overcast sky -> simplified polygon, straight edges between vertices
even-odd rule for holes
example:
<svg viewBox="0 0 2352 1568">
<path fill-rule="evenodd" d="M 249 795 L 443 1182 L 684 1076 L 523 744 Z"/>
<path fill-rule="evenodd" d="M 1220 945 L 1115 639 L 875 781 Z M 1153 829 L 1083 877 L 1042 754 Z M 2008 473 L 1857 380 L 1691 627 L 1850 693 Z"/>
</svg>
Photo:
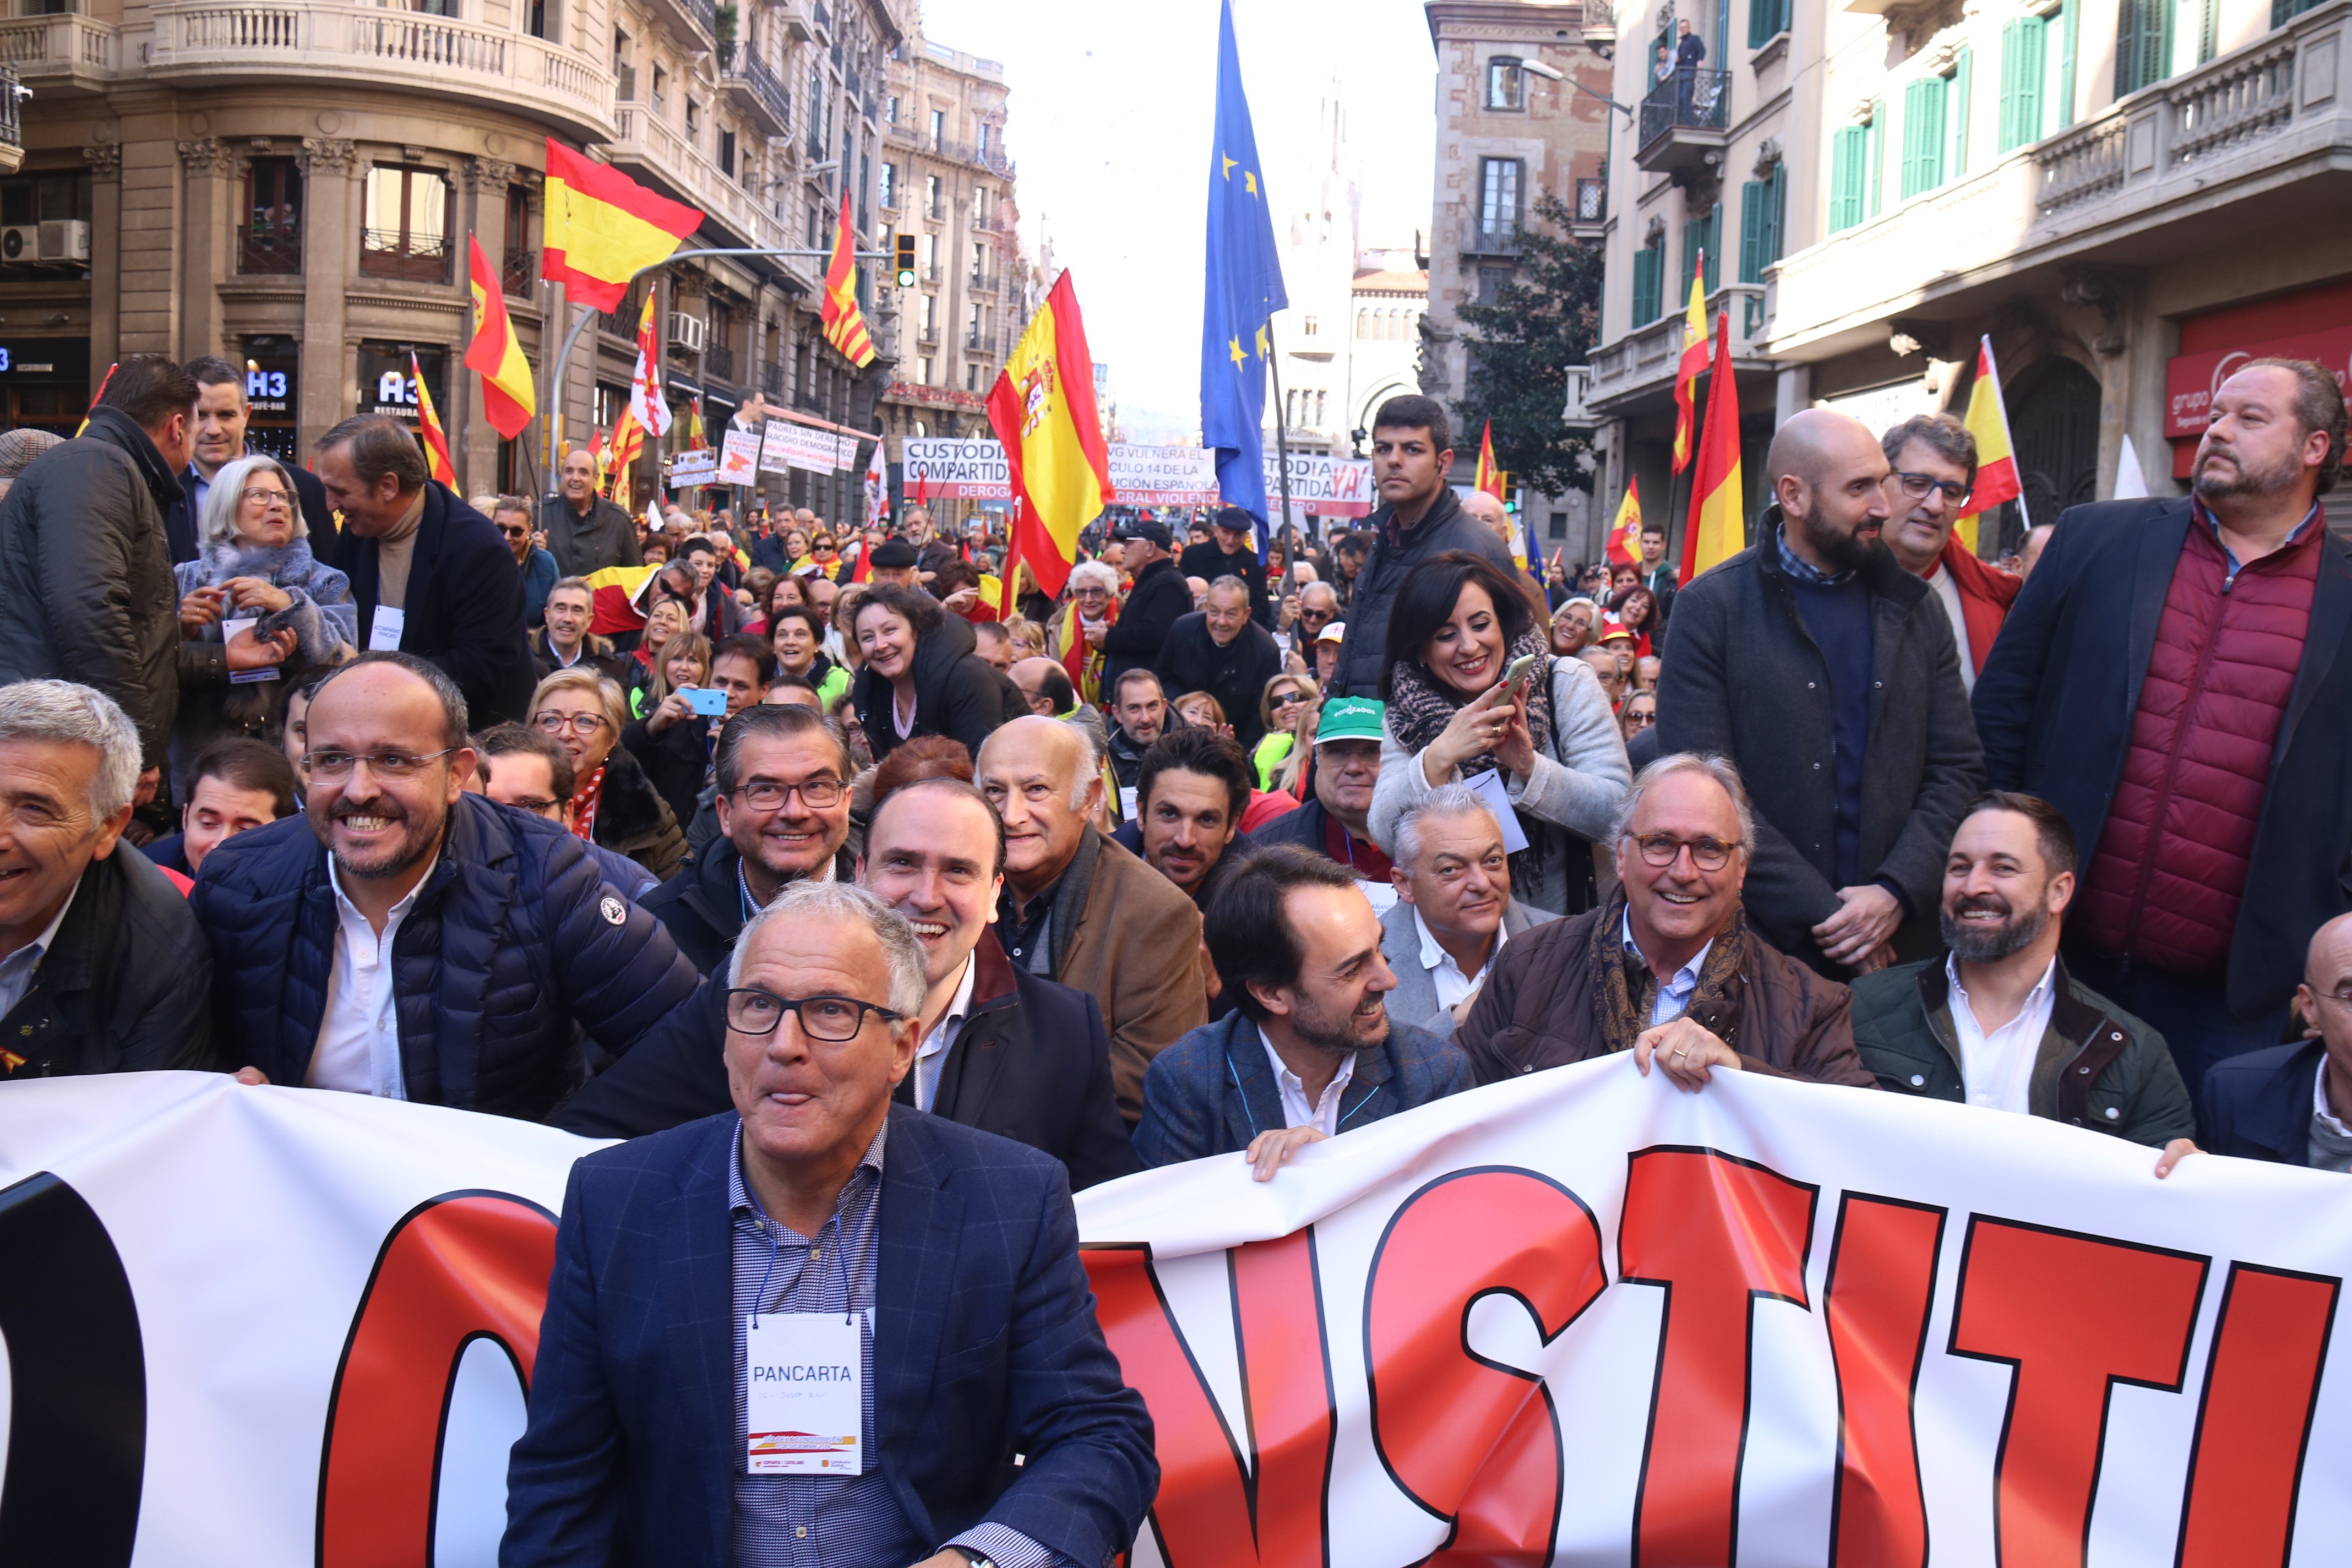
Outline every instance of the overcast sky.
<svg viewBox="0 0 2352 1568">
<path fill-rule="evenodd" d="M 1018 163 L 1018 200 L 1032 254 L 1042 225 L 1058 265 L 1073 271 L 1095 359 L 1108 363 L 1130 437 L 1186 439 L 1196 423 L 1205 205 L 1213 105 L 1218 0 L 1103 5 L 1100 0 L 924 0 L 924 32 L 935 42 L 1003 62 L 1011 88 L 1006 147 Z M 1431 213 L 1434 57 L 1423 7 L 1409 0 L 1234 0 L 1235 30 L 1261 156 L 1272 171 L 1311 156 L 1317 102 L 1337 79 L 1360 173 L 1364 243 L 1408 247 Z M 1277 212 L 1291 199 L 1273 189 Z"/>
</svg>

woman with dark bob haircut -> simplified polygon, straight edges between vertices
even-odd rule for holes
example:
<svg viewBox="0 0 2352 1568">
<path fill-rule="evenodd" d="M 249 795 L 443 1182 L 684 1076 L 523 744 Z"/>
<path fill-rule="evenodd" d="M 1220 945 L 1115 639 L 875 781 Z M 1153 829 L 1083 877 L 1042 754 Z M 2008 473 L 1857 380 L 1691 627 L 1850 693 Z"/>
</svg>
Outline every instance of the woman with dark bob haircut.
<svg viewBox="0 0 2352 1568">
<path fill-rule="evenodd" d="M 871 586 L 856 603 L 849 628 L 863 662 L 851 689 L 854 707 L 877 763 L 902 742 L 919 735 L 943 735 L 960 742 L 975 756 L 986 736 L 1010 718 L 1025 715 L 1027 709 L 1013 683 L 976 654 L 976 634 L 963 617 L 945 614 L 937 601 L 922 592 L 891 583 Z"/>
<path fill-rule="evenodd" d="M 1473 552 L 1446 552 L 1422 563 L 1405 578 L 1391 612 L 1381 686 L 1388 708 L 1380 775 L 1369 816 L 1372 839 L 1392 854 L 1395 824 L 1407 809 L 1441 785 L 1497 773 L 1528 847 L 1509 856 L 1513 896 L 1524 903 L 1559 914 L 1582 913 L 1599 900 L 1592 845 L 1605 842 L 1633 778 L 1621 733 L 1596 676 L 1582 660 L 1552 658 L 1528 587 Z M 1519 695 L 1506 693 L 1503 675 L 1515 659 L 1535 655 L 1531 677 Z"/>
</svg>

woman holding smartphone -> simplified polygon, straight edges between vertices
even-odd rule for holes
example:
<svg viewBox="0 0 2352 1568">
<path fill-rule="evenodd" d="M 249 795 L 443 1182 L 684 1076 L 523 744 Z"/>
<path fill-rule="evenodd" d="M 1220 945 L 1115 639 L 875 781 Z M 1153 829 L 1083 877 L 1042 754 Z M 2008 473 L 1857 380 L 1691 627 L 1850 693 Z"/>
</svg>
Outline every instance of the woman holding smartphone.
<svg viewBox="0 0 2352 1568">
<path fill-rule="evenodd" d="M 1594 843 L 1605 843 L 1633 777 L 1621 734 L 1598 679 L 1582 661 L 1549 657 L 1544 629 L 1525 589 L 1486 560 L 1469 552 L 1447 552 L 1421 563 L 1404 579 L 1391 613 L 1381 690 L 1388 706 L 1381 773 L 1370 813 L 1371 837 L 1392 854 L 1394 826 L 1405 808 L 1441 785 L 1496 776 L 1528 845 L 1509 857 L 1513 896 L 1531 906 L 1562 915 L 1582 912 L 1599 901 Z"/>
<path fill-rule="evenodd" d="M 691 822 L 710 754 L 710 720 L 697 715 L 688 692 L 708 688 L 712 658 L 710 644 L 698 634 L 685 631 L 671 637 L 661 650 L 653 684 L 647 689 L 646 715 L 628 723 L 621 735 L 622 743 L 636 759 L 679 823 Z"/>
</svg>

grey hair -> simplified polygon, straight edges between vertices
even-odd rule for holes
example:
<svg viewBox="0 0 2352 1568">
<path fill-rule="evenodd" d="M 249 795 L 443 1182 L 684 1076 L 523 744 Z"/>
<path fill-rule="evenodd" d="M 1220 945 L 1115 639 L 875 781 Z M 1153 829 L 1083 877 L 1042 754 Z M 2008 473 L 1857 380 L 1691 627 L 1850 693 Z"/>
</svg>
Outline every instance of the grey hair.
<svg viewBox="0 0 2352 1568">
<path fill-rule="evenodd" d="M 1070 801 L 1070 809 L 1081 811 L 1085 809 L 1087 791 L 1098 778 L 1108 755 L 1108 732 L 1071 720 L 1055 720 L 1076 733 L 1085 746 L 1087 764 L 1076 773 Z"/>
<path fill-rule="evenodd" d="M 100 752 L 100 763 L 89 785 L 89 803 L 94 816 L 103 820 L 132 804 L 143 754 L 139 734 L 123 710 L 112 699 L 90 688 L 61 679 L 30 679 L 0 686 L 0 743 L 26 741 L 88 745 Z"/>
<path fill-rule="evenodd" d="M 1213 592 L 1220 588 L 1237 589 L 1242 593 L 1246 602 L 1253 598 L 1250 585 L 1244 578 L 1234 574 L 1222 574 L 1210 581 L 1209 590 Z"/>
<path fill-rule="evenodd" d="M 1730 797 L 1739 826 L 1739 847 L 1752 860 L 1756 846 L 1754 817 L 1748 793 L 1736 766 L 1727 758 L 1712 752 L 1685 752 L 1664 755 L 1643 768 L 1635 776 L 1630 790 L 1621 804 L 1612 829 L 1612 842 L 1620 842 L 1629 836 L 1633 821 L 1648 789 L 1670 774 L 1696 772 L 1714 781 Z"/>
<path fill-rule="evenodd" d="M 205 499 L 199 521 L 201 542 L 207 546 L 230 543 L 236 537 L 237 514 L 247 480 L 257 472 L 274 473 L 285 489 L 292 522 L 292 539 L 307 538 L 307 530 L 295 485 L 284 465 L 266 455 L 252 455 L 236 459 L 224 466 L 213 479 Z"/>
<path fill-rule="evenodd" d="M 1068 574 L 1067 586 L 1073 595 L 1080 584 L 1089 584 L 1101 588 L 1116 598 L 1118 589 L 1118 573 L 1106 563 L 1089 560 L 1074 566 Z"/>
<path fill-rule="evenodd" d="M 1393 829 L 1395 863 L 1407 866 L 1417 860 L 1422 845 L 1421 823 L 1426 818 L 1453 818 L 1475 813 L 1494 822 L 1494 815 L 1483 798 L 1467 785 L 1457 782 L 1434 788 L 1400 815 Z"/>
<path fill-rule="evenodd" d="M 887 1005 L 908 1019 L 919 1016 L 927 990 L 925 962 L 920 944 L 908 921 L 866 890 L 851 883 L 801 880 L 788 885 L 742 929 L 735 943 L 726 973 L 729 987 L 740 985 L 746 954 L 759 931 L 768 923 L 782 918 L 806 916 L 835 922 L 862 921 L 878 942 L 887 968 Z"/>
<path fill-rule="evenodd" d="M 1591 598 L 1580 595 L 1569 598 L 1562 603 L 1555 613 L 1555 617 L 1578 605 L 1582 605 L 1596 616 L 1601 613 L 1601 606 Z"/>
</svg>

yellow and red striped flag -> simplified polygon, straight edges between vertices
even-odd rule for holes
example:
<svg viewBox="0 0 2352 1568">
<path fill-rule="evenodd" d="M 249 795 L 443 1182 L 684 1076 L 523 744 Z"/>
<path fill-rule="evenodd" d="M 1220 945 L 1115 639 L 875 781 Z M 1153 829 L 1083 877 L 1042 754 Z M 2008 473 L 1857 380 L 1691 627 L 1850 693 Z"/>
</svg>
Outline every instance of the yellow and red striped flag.
<svg viewBox="0 0 2352 1568">
<path fill-rule="evenodd" d="M 1611 565 L 1637 565 L 1640 561 L 1640 535 L 1642 528 L 1642 516 L 1638 495 L 1638 476 L 1629 476 L 1627 488 L 1608 536 L 1606 558 Z"/>
<path fill-rule="evenodd" d="M 615 421 L 609 453 L 609 494 L 625 501 L 628 492 L 628 476 L 633 464 L 642 455 L 646 432 L 638 423 L 633 409 L 625 407 Z"/>
<path fill-rule="evenodd" d="M 1027 566 L 1045 595 L 1058 595 L 1076 558 L 1078 535 L 1114 496 L 1093 387 L 1092 363 L 1071 273 L 1064 271 L 1024 331 L 990 395 L 987 405 L 992 428 L 1004 448 L 1016 510 L 1006 580 L 1012 582 L 1012 558 Z"/>
<path fill-rule="evenodd" d="M 2021 500 L 2021 489 L 1990 335 L 1980 339 L 1979 362 L 1964 422 L 1977 441 L 1978 467 L 1965 510 L 1955 525 L 1955 535 L 1969 553 L 1978 552 L 1979 516 L 2011 500 Z"/>
<path fill-rule="evenodd" d="M 1684 338 L 1675 388 L 1676 423 L 1673 447 L 1672 473 L 1681 473 L 1691 461 L 1694 429 L 1694 393 L 1696 378 L 1707 371 L 1707 332 L 1704 290 L 1705 259 L 1703 250 L 1697 254 L 1684 324 Z"/>
<path fill-rule="evenodd" d="M 456 487 L 456 476 L 446 434 L 434 405 L 415 353 L 411 352 L 411 376 L 417 400 L 420 416 L 420 433 L 428 458 L 428 468 L 431 479 L 446 486 Z"/>
<path fill-rule="evenodd" d="M 835 244 L 824 281 L 825 291 L 822 310 L 823 332 L 826 340 L 854 364 L 862 368 L 877 357 L 856 298 L 856 278 L 849 193 L 845 187 Z"/>
<path fill-rule="evenodd" d="M 1496 466 L 1491 437 L 1491 419 L 1487 419 L 1483 429 L 1479 453 L 1474 476 L 1474 489 L 1490 496 L 1498 501 L 1506 500 L 1504 476 Z"/>
<path fill-rule="evenodd" d="M 462 363 L 482 375 L 485 416 L 502 437 L 512 440 L 535 415 L 535 395 L 531 368 L 525 357 L 504 301 L 504 287 L 476 237 L 469 235 L 469 286 L 472 301 L 474 333 Z"/>
<path fill-rule="evenodd" d="M 1740 453 L 1738 412 L 1727 312 L 1719 315 L 1705 425 L 1699 450 L 1680 577 L 1685 584 L 1746 547 L 1746 525 Z"/>
<path fill-rule="evenodd" d="M 656 566 L 615 565 L 589 574 L 583 578 L 592 589 L 592 633 L 602 637 L 642 629 L 646 620 L 643 606 L 646 587 L 660 568 Z"/>
<path fill-rule="evenodd" d="M 613 168 L 562 146 L 551 137 L 547 143 L 547 164 L 543 197 L 542 279 L 566 284 L 573 300 L 610 313 L 621 305 L 634 275 L 666 259 L 705 220 L 702 211 L 661 196 Z"/>
<path fill-rule="evenodd" d="M 707 449 L 709 446 L 705 426 L 701 395 L 697 394 L 690 400 L 687 437 L 688 447 L 695 450 Z"/>
</svg>

